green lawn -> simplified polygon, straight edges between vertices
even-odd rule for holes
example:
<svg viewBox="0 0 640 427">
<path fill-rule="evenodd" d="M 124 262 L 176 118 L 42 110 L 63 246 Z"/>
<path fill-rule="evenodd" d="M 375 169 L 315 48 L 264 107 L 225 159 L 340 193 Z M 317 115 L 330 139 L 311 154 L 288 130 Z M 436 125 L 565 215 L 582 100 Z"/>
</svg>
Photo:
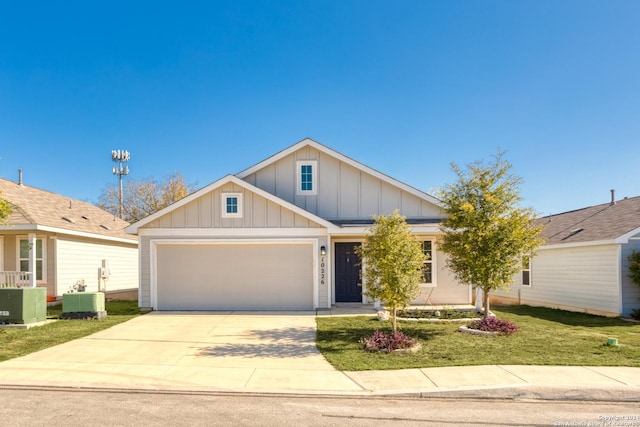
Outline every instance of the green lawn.
<svg viewBox="0 0 640 427">
<path fill-rule="evenodd" d="M 640 323 L 631 323 L 618 319 L 529 306 L 493 306 L 492 310 L 497 317 L 515 322 L 522 330 L 510 336 L 491 337 L 470 335 L 456 332 L 461 323 L 438 324 L 429 323 L 399 322 L 401 330 L 411 337 L 419 339 L 423 347 L 417 354 L 366 353 L 358 341 L 376 330 L 390 332 L 390 322 L 381 322 L 373 317 L 318 317 L 317 346 L 330 363 L 339 370 L 366 370 L 497 364 L 616 366 L 629 366 L 640 367 Z M 606 347 L 608 337 L 617 338 L 622 347 Z"/>
<path fill-rule="evenodd" d="M 0 361 L 11 359 L 92 334 L 128 320 L 140 314 L 136 301 L 113 301 L 104 303 L 108 314 L 106 318 L 101 320 L 60 320 L 41 326 L 25 329 L 0 329 Z M 61 315 L 62 305 L 48 307 L 47 319 L 57 319 Z"/>
</svg>

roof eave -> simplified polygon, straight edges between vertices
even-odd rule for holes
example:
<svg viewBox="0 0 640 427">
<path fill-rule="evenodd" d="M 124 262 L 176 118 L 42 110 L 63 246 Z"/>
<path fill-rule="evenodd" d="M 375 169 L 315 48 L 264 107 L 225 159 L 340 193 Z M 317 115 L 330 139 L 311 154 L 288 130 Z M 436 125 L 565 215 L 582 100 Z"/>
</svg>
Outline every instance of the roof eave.
<svg viewBox="0 0 640 427">
<path fill-rule="evenodd" d="M 138 239 L 128 239 L 120 237 L 79 231 L 34 224 L 18 224 L 20 225 L 4 226 L 0 227 L 0 230 L 7 231 L 11 230 L 26 231 L 35 231 L 48 232 L 73 236 L 104 240 L 122 243 L 134 244 L 138 244 Z"/>
<path fill-rule="evenodd" d="M 620 244 L 620 242 L 617 242 L 616 239 L 607 239 L 605 240 L 595 240 L 578 242 L 562 243 L 546 244 L 541 246 L 536 250 L 546 250 L 564 248 L 572 248 L 579 247 L 596 246 L 605 245 Z"/>
</svg>

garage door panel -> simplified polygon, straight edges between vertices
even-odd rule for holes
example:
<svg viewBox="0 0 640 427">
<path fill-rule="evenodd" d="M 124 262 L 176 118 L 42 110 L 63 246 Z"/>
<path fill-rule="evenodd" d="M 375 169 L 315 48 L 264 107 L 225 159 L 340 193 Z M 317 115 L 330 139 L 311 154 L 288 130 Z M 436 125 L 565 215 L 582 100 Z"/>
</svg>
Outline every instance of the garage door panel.
<svg viewBox="0 0 640 427">
<path fill-rule="evenodd" d="M 181 244 L 159 245 L 157 249 L 157 301 L 159 310 L 296 310 L 313 308 L 313 246 L 309 244 L 288 244 Z"/>
</svg>

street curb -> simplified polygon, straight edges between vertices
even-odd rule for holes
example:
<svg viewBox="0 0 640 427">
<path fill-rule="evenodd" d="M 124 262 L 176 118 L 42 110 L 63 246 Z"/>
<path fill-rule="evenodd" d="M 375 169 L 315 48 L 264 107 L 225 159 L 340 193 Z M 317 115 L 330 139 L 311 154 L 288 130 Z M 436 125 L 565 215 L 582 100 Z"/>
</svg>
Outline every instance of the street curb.
<svg viewBox="0 0 640 427">
<path fill-rule="evenodd" d="M 108 386 L 100 387 L 93 385 L 80 386 L 70 385 L 0 384 L 0 390 L 29 390 L 60 391 L 88 393 L 161 394 L 192 395 L 204 395 L 221 396 L 240 395 L 256 397 L 327 398 L 356 399 L 365 397 L 369 398 L 392 399 L 447 399 L 492 400 L 515 400 L 581 402 L 613 402 L 624 403 L 640 401 L 640 387 L 625 387 L 607 388 L 556 386 L 541 386 L 493 387 L 424 391 L 417 390 L 413 392 L 404 391 L 396 392 L 382 391 L 376 392 L 368 391 L 343 393 L 332 391 L 304 391 L 296 392 L 281 390 L 229 390 L 210 388 L 203 388 L 199 389 L 174 387 L 162 388 L 112 387 Z"/>
</svg>

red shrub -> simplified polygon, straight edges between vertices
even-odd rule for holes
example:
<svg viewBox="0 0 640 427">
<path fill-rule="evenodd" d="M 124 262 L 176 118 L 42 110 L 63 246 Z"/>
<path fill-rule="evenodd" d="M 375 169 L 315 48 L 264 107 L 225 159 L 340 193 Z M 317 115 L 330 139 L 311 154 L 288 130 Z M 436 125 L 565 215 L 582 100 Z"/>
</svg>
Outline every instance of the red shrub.
<svg viewBox="0 0 640 427">
<path fill-rule="evenodd" d="M 399 349 L 405 349 L 413 347 L 417 342 L 417 341 L 407 336 L 401 332 L 397 332 L 389 335 L 379 331 L 375 331 L 373 335 L 364 338 L 360 341 L 364 344 L 365 349 L 369 351 L 391 351 Z"/>
<path fill-rule="evenodd" d="M 509 321 L 496 318 L 497 317 L 489 317 L 487 318 L 472 322 L 468 327 L 471 329 L 475 329 L 490 332 L 496 332 L 507 335 L 514 333 L 521 329 L 515 324 Z"/>
</svg>

